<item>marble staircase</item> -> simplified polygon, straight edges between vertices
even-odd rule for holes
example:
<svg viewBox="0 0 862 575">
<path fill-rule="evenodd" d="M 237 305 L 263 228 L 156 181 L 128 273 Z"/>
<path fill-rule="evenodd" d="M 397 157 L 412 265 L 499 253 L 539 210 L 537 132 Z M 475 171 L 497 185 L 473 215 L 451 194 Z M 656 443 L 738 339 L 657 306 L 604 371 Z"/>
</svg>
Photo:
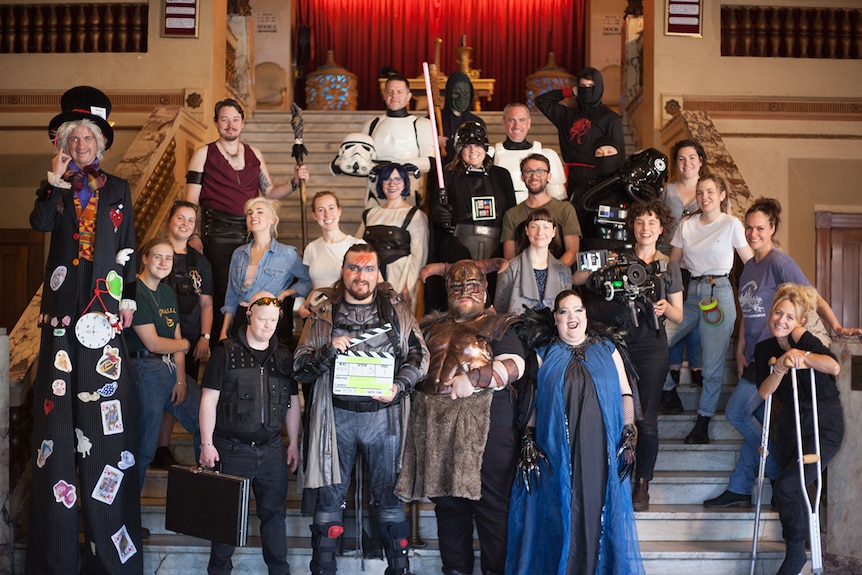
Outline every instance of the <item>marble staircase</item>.
<svg viewBox="0 0 862 575">
<path fill-rule="evenodd" d="M 681 415 L 660 415 L 661 443 L 655 477 L 650 486 L 651 504 L 649 511 L 635 513 L 647 575 L 741 575 L 749 573 L 750 552 L 754 510 L 736 508 L 712 510 L 703 508 L 702 501 L 718 494 L 724 489 L 739 450 L 739 437 L 721 413 L 715 417 L 710 428 L 712 444 L 703 446 L 685 445 L 683 439 L 691 427 L 699 389 L 682 384 L 680 392 L 687 410 Z M 145 573 L 164 575 L 203 572 L 208 558 L 209 542 L 166 531 L 164 527 L 164 497 L 167 475 L 165 471 L 149 470 L 143 494 L 143 524 L 153 532 L 144 545 Z M 292 573 L 308 574 L 310 518 L 300 516 L 297 485 L 292 481 L 289 491 L 287 525 Z M 768 483 L 765 488 L 760 542 L 756 574 L 771 574 L 776 571 L 783 557 L 783 547 L 777 515 L 769 506 L 771 493 Z M 427 546 L 411 551 L 414 573 L 432 574 L 441 572 L 432 503 L 426 501 L 419 504 L 419 535 Z M 249 546 L 237 550 L 234 562 L 237 573 L 251 574 L 266 573 L 260 550 L 258 522 L 251 514 Z M 345 557 L 339 557 L 339 573 L 350 575 L 362 573 L 363 561 L 350 548 L 354 532 L 352 502 L 348 506 L 346 521 L 348 543 Z M 191 438 L 178 426 L 174 433 L 173 450 L 180 461 L 192 462 Z M 383 574 L 386 563 L 377 559 L 365 559 L 364 572 L 372 575 Z M 723 390 L 722 406 L 731 390 Z"/>
</svg>

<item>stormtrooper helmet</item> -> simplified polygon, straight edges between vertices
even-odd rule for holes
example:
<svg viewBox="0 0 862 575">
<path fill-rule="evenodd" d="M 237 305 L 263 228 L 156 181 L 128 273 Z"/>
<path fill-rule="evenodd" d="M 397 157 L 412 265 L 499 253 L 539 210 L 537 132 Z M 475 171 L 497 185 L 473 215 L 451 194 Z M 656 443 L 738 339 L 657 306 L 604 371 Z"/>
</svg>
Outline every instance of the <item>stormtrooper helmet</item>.
<svg viewBox="0 0 862 575">
<path fill-rule="evenodd" d="M 374 142 L 370 135 L 359 133 L 350 133 L 342 140 L 337 154 L 330 164 L 330 170 L 333 175 L 341 174 L 358 177 L 367 177 L 375 165 L 376 152 Z"/>
</svg>

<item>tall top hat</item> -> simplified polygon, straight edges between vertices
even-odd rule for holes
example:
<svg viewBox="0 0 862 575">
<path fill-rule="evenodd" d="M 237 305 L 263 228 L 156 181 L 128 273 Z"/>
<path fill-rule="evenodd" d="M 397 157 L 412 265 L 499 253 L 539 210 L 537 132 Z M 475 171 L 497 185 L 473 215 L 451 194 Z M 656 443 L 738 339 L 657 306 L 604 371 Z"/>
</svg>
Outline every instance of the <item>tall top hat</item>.
<svg viewBox="0 0 862 575">
<path fill-rule="evenodd" d="M 109 149 L 113 143 L 114 133 L 108 118 L 111 112 L 111 103 L 109 99 L 102 91 L 90 86 L 77 86 L 66 91 L 61 98 L 61 113 L 57 115 L 50 121 L 48 129 L 49 138 L 53 140 L 60 126 L 65 122 L 86 119 L 93 121 L 101 129 L 106 141 L 105 148 Z"/>
</svg>

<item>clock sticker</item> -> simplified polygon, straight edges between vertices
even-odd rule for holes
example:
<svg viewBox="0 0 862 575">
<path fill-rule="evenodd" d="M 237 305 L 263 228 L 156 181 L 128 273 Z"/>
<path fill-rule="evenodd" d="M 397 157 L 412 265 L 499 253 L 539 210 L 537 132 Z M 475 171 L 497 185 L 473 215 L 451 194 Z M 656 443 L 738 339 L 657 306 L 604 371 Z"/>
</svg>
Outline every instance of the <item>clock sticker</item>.
<svg viewBox="0 0 862 575">
<path fill-rule="evenodd" d="M 114 336 L 116 332 L 114 326 L 106 314 L 102 312 L 89 312 L 82 315 L 76 323 L 75 328 L 75 333 L 78 340 L 81 344 L 91 349 L 99 349 L 105 346 Z"/>
</svg>

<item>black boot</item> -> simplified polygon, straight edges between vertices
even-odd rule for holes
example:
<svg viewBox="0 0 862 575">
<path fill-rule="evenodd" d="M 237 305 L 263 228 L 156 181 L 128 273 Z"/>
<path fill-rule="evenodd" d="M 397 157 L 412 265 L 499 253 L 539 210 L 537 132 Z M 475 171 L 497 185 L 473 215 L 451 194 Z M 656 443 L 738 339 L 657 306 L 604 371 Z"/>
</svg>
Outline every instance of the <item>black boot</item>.
<svg viewBox="0 0 862 575">
<path fill-rule="evenodd" d="M 335 557 L 339 547 L 340 537 L 344 530 L 342 523 L 330 523 L 325 525 L 313 524 L 310 527 L 312 535 L 312 557 L 309 565 L 310 571 L 313 575 L 335 575 L 337 566 Z"/>
<path fill-rule="evenodd" d="M 643 478 L 637 478 L 632 494 L 632 502 L 634 511 L 647 511 L 649 508 L 650 495 L 649 497 L 649 482 Z"/>
<path fill-rule="evenodd" d="M 703 377 L 702 370 L 691 370 L 691 377 L 692 383 L 699 387 L 703 387 Z"/>
<path fill-rule="evenodd" d="M 711 417 L 709 417 L 698 415 L 694 427 L 690 433 L 686 436 L 685 441 L 686 444 L 709 444 L 710 440 L 709 439 L 708 428 Z"/>
<path fill-rule="evenodd" d="M 680 369 L 670 369 L 669 373 L 672 379 L 676 385 L 679 385 L 680 381 Z"/>
<path fill-rule="evenodd" d="M 683 412 L 684 408 L 681 400 L 675 387 L 673 389 L 661 392 L 659 407 L 659 413 L 664 414 L 679 414 Z"/>
</svg>

